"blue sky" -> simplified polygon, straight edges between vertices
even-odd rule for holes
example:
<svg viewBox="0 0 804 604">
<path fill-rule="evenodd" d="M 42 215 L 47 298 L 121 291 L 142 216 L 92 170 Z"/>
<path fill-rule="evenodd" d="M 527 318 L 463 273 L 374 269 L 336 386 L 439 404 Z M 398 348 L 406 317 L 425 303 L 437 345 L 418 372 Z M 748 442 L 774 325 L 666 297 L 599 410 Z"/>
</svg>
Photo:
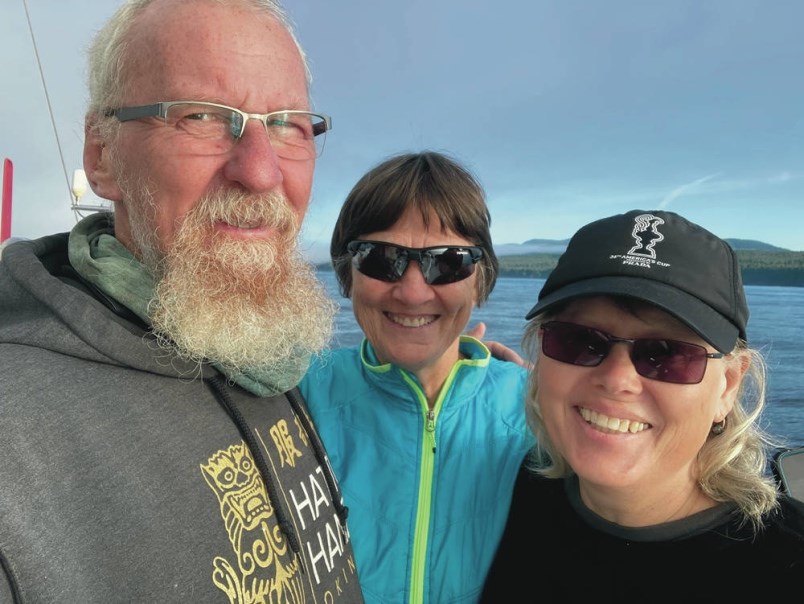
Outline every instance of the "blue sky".
<svg viewBox="0 0 804 604">
<path fill-rule="evenodd" d="M 804 250 L 804 43 L 804 2 L 795 0 L 435 0 L 289 0 L 285 3 L 308 55 L 314 79 L 312 92 L 315 108 L 332 116 L 334 127 L 317 167 L 312 203 L 304 227 L 305 247 L 316 260 L 326 247 L 342 201 L 356 180 L 375 163 L 396 152 L 432 149 L 449 152 L 473 170 L 487 190 L 495 244 L 519 243 L 532 238 L 564 239 L 590 220 L 635 208 L 675 210 L 726 238 L 756 239 L 795 251 Z M 85 79 L 84 51 L 93 33 L 117 5 L 113 0 L 26 0 L 64 160 L 63 168 L 22 0 L 4 0 L 0 6 L 1 89 L 0 155 L 15 162 L 13 236 L 27 238 L 69 229 L 75 222 L 67 180 L 81 164 Z M 89 193 L 83 202 L 98 203 Z"/>
</svg>

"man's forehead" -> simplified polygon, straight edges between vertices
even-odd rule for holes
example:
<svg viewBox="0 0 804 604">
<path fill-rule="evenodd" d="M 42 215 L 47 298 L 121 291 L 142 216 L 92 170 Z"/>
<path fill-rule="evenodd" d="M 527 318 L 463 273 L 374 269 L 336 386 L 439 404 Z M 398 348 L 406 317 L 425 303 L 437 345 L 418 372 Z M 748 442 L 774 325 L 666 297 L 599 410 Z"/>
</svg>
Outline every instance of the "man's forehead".
<svg viewBox="0 0 804 604">
<path fill-rule="evenodd" d="M 144 15 L 131 31 L 130 83 L 138 101 L 193 99 L 224 103 L 255 111 L 265 111 L 273 105 L 294 108 L 307 108 L 307 75 L 303 59 L 291 35 L 278 19 L 266 11 L 216 4 L 201 0 L 198 6 L 189 7 L 182 3 L 164 19 L 159 12 Z"/>
<path fill-rule="evenodd" d="M 301 61 L 299 51 L 290 33 L 282 22 L 266 9 L 260 9 L 241 3 L 222 4 L 208 0 L 193 0 L 193 3 L 181 2 L 174 4 L 155 3 L 143 11 L 132 24 L 128 37 L 131 51 L 163 55 L 158 58 L 187 56 L 188 60 L 222 53 L 227 57 L 257 60 L 261 57 L 270 56 L 278 60 L 289 54 Z M 159 67 L 152 63 L 150 67 Z"/>
</svg>

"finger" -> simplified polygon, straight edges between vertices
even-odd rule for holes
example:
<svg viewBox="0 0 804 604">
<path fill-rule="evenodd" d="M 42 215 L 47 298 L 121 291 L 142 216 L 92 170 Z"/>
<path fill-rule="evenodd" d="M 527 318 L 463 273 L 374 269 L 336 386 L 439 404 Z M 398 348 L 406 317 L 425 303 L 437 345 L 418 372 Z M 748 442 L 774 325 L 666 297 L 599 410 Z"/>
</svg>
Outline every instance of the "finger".
<svg viewBox="0 0 804 604">
<path fill-rule="evenodd" d="M 514 350 L 506 346 L 499 342 L 488 341 L 484 341 L 484 343 L 490 351 L 493 357 L 502 360 L 512 362 L 529 369 L 531 368 L 531 364 L 522 357 Z"/>
<path fill-rule="evenodd" d="M 480 321 L 473 327 L 466 332 L 466 334 L 475 338 L 482 340 L 485 334 L 486 329 L 486 325 L 484 322 Z"/>
</svg>

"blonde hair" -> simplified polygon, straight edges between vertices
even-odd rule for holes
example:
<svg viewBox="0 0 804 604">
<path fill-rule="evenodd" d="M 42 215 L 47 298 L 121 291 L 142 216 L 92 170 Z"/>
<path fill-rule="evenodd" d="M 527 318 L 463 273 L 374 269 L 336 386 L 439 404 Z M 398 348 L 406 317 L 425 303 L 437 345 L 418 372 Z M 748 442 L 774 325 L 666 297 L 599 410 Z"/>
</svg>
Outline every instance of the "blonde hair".
<svg viewBox="0 0 804 604">
<path fill-rule="evenodd" d="M 726 362 L 741 363 L 748 356 L 749 366 L 740 384 L 733 408 L 726 418 L 725 430 L 720 434 L 710 436 L 699 451 L 697 458 L 698 482 L 703 492 L 715 501 L 735 503 L 742 517 L 742 524 L 751 523 L 755 531 L 762 530 L 764 516 L 777 507 L 779 491 L 776 480 L 770 470 L 771 451 L 780 445 L 759 426 L 758 422 L 766 403 L 766 365 L 760 352 L 748 347 L 744 340 L 739 340 Z M 544 424 L 539 404 L 539 387 L 536 369 L 541 354 L 540 347 L 541 325 L 556 316 L 554 311 L 534 317 L 526 327 L 521 346 L 534 367 L 529 374 L 526 402 L 527 421 L 537 440 L 537 446 L 528 463 L 534 472 L 549 478 L 559 478 L 572 474 L 572 469 L 551 441 Z"/>
</svg>

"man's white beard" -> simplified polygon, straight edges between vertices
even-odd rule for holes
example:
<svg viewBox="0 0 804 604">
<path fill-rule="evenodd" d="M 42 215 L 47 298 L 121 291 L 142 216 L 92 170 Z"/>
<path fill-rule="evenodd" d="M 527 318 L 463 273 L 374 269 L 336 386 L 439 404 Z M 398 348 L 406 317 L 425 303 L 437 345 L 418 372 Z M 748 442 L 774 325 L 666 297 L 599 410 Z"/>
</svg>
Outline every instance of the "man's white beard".
<svg viewBox="0 0 804 604">
<path fill-rule="evenodd" d="M 235 191 L 221 191 L 204 197 L 185 217 L 168 251 L 158 250 L 153 219 L 153 200 L 145 187 L 141 187 L 138 199 L 128 206 L 132 230 L 142 260 L 158 281 L 148 310 L 153 329 L 162 342 L 187 360 L 216 362 L 229 375 L 293 366 L 299 359 L 319 351 L 329 344 L 336 308 L 311 266 L 298 251 L 297 241 L 299 226 L 287 201 L 280 195 L 257 196 Z M 273 229 L 275 233 L 269 240 L 235 238 L 214 228 L 216 222 Z"/>
</svg>

